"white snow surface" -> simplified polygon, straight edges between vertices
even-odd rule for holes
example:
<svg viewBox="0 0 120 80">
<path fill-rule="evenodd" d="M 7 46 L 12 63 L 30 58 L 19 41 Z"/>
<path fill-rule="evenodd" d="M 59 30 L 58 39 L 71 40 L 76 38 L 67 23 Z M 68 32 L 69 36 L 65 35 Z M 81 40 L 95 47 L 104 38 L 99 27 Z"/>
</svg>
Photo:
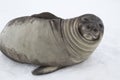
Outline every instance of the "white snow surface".
<svg viewBox="0 0 120 80">
<path fill-rule="evenodd" d="M 18 63 L 11 60 L 5 56 L 0 52 L 0 80 L 120 80 L 120 0 L 0 0 L 0 33 L 2 30 L 7 22 L 14 18 L 22 16 L 25 16 L 39 13 L 44 12 L 50 12 L 58 16 L 67 19 L 65 18 L 70 18 L 82 15 L 83 14 L 90 13 L 94 14 L 98 16 L 103 20 L 105 29 L 103 38 L 99 46 L 98 47 L 90 57 L 85 62 L 72 66 L 62 69 L 50 74 L 44 75 L 35 76 L 31 74 L 31 71 L 37 67 L 39 66 Z"/>
</svg>

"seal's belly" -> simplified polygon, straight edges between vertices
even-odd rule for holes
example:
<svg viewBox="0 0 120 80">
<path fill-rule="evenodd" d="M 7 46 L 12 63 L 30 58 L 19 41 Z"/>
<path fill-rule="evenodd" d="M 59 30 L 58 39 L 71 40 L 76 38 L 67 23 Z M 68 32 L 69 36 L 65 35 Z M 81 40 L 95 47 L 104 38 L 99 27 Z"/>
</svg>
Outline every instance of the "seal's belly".
<svg viewBox="0 0 120 80">
<path fill-rule="evenodd" d="M 6 26 L 4 30 L 2 32 L 0 38 L 1 38 L 0 40 L 1 48 L 4 48 L 4 50 L 2 49 L 4 53 L 5 53 L 10 57 L 18 61 L 30 63 L 45 63 L 43 64 L 47 63 L 51 63 L 50 64 L 54 62 L 61 61 L 58 59 L 60 59 L 64 58 L 60 51 L 59 50 L 56 46 L 54 42 L 55 42 L 54 36 L 49 23 L 48 20 L 44 21 L 43 20 L 37 21 L 37 20 L 31 23 L 30 22 L 21 24 L 14 24 L 10 26 Z"/>
</svg>

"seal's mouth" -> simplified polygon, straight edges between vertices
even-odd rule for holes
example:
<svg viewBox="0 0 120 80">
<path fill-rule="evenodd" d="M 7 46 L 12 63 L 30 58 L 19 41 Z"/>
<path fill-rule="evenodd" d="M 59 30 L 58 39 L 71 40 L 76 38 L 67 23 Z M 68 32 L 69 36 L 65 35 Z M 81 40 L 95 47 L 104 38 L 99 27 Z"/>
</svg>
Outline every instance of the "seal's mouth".
<svg viewBox="0 0 120 80">
<path fill-rule="evenodd" d="M 91 41 L 99 39 L 99 36 L 96 36 L 92 34 L 87 33 L 89 34 L 84 34 L 82 35 L 85 39 L 89 40 L 93 40 Z"/>
</svg>

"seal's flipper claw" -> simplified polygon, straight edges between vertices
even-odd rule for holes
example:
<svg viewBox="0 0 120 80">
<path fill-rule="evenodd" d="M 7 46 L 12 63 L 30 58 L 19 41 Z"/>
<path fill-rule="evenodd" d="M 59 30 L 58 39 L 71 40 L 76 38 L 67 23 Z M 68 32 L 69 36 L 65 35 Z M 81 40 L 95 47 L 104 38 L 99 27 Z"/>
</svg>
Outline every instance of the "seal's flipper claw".
<svg viewBox="0 0 120 80">
<path fill-rule="evenodd" d="M 34 70 L 33 70 L 32 74 L 37 75 L 47 74 L 55 71 L 61 68 L 59 67 L 54 66 L 56 67 L 45 66 L 41 66 L 43 67 L 39 67 Z"/>
</svg>

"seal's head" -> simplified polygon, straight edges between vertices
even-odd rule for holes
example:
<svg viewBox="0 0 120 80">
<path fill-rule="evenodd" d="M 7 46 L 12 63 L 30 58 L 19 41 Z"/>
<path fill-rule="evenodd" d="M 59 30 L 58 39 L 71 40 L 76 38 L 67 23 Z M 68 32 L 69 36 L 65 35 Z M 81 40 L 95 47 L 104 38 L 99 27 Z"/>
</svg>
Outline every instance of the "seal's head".
<svg viewBox="0 0 120 80">
<path fill-rule="evenodd" d="M 96 16 L 92 14 L 86 14 L 79 17 L 80 22 L 78 28 L 78 30 L 81 36 L 83 36 L 83 38 L 85 38 L 87 40 L 92 41 L 97 40 L 103 35 L 104 27 L 102 22 L 101 19 Z"/>
</svg>

